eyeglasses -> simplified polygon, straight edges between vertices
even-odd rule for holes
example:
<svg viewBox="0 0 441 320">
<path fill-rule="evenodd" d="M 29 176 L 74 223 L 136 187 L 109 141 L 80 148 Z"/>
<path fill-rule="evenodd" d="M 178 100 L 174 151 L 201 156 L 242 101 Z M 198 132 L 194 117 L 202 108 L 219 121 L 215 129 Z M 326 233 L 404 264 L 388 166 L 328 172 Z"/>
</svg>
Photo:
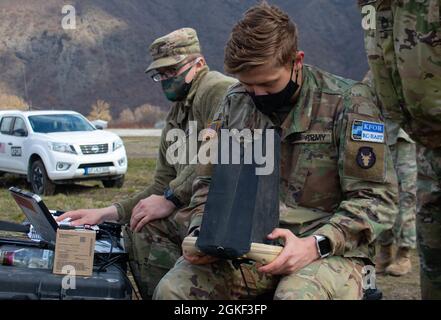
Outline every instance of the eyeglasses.
<svg viewBox="0 0 441 320">
<path fill-rule="evenodd" d="M 177 76 L 186 70 L 187 70 L 197 64 L 200 60 L 200 57 L 192 62 L 188 62 L 176 68 L 168 68 L 170 69 L 163 71 L 165 72 L 159 72 L 152 75 L 151 77 L 154 82 L 160 82 Z M 188 65 L 189 64 L 190 64 L 187 69 L 183 70 L 182 69 Z"/>
</svg>

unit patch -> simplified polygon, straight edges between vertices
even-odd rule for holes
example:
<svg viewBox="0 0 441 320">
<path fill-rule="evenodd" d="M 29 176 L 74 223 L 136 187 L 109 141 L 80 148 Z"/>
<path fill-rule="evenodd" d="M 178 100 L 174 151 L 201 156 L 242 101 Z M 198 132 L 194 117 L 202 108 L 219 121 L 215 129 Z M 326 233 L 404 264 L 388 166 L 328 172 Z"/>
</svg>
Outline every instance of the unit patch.
<svg viewBox="0 0 441 320">
<path fill-rule="evenodd" d="M 373 167 L 376 163 L 376 155 L 372 147 L 361 147 L 358 152 L 356 157 L 356 161 L 359 167 L 363 169 L 369 169 Z"/>
</svg>

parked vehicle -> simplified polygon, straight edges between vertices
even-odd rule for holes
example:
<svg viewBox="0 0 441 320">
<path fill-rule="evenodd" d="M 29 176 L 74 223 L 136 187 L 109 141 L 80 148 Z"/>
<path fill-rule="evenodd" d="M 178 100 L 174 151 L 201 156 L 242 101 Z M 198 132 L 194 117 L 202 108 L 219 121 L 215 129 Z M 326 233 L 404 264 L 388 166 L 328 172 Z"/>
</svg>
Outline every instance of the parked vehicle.
<svg viewBox="0 0 441 320">
<path fill-rule="evenodd" d="M 72 183 L 76 181 L 89 180 L 101 180 L 105 188 L 122 187 L 127 169 L 127 158 L 123 141 L 115 134 L 97 129 L 83 116 L 77 112 L 67 111 L 0 111 L 0 172 L 4 172 L 25 175 L 34 193 L 42 195 L 52 195 L 55 191 L 56 185 Z"/>
</svg>

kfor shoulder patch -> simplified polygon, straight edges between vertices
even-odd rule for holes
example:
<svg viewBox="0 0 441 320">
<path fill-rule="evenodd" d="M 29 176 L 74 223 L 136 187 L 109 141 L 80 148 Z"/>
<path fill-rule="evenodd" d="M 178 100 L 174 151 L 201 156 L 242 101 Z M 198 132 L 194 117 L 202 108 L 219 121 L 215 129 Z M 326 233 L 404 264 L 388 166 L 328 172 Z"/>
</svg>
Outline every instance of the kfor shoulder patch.
<svg viewBox="0 0 441 320">
<path fill-rule="evenodd" d="M 359 120 L 354 120 L 352 125 L 351 136 L 352 140 L 356 141 L 365 142 L 381 143 L 381 144 L 385 142 L 385 124 L 381 123 Z"/>
<path fill-rule="evenodd" d="M 387 149 L 385 142 L 385 127 L 383 123 L 374 121 L 359 114 L 348 114 L 349 125 L 346 132 L 346 141 L 343 153 L 344 155 L 344 176 L 346 177 L 381 183 L 385 181 L 386 175 Z"/>
</svg>

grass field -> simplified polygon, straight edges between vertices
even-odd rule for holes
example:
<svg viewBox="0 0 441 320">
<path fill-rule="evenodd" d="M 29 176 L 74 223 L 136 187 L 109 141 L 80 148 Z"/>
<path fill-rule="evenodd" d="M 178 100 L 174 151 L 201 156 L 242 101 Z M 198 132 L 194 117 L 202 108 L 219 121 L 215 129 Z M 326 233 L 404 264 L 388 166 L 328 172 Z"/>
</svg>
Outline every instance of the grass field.
<svg viewBox="0 0 441 320">
<path fill-rule="evenodd" d="M 104 189 L 100 182 L 86 182 L 77 184 L 73 186 L 63 186 L 58 188 L 56 195 L 43 198 L 50 209 L 69 210 L 84 208 L 95 208 L 107 206 L 129 195 L 142 190 L 151 181 L 155 166 L 158 150 L 159 138 L 128 138 L 124 140 L 129 160 L 129 169 L 126 177 L 126 181 L 122 189 Z M 418 259 L 416 251 L 412 251 L 412 260 L 414 268 L 411 274 L 404 277 L 396 278 L 388 276 L 378 276 L 377 280 L 378 286 L 383 292 L 385 299 L 407 299 L 411 300 L 420 299 L 419 286 L 419 278 Z M 0 179 L 0 220 L 7 220 L 21 222 L 24 217 L 15 203 L 9 195 L 8 190 L 9 186 L 17 186 L 25 189 L 29 188 L 24 178 L 7 175 Z"/>
<path fill-rule="evenodd" d="M 140 191 L 150 182 L 155 167 L 159 138 L 131 138 L 125 140 L 125 144 L 129 158 L 129 169 L 122 189 L 104 189 L 102 185 L 99 181 L 92 181 L 80 183 L 69 186 L 58 186 L 56 195 L 44 198 L 45 203 L 52 209 L 67 210 L 86 208 L 97 208 L 106 206 L 125 197 L 130 194 Z M 30 189 L 24 178 L 11 175 L 6 175 L 0 179 L 0 219 L 20 222 L 24 218 L 14 201 L 10 196 L 8 190 L 9 186 L 16 186 L 25 189 Z"/>
</svg>

